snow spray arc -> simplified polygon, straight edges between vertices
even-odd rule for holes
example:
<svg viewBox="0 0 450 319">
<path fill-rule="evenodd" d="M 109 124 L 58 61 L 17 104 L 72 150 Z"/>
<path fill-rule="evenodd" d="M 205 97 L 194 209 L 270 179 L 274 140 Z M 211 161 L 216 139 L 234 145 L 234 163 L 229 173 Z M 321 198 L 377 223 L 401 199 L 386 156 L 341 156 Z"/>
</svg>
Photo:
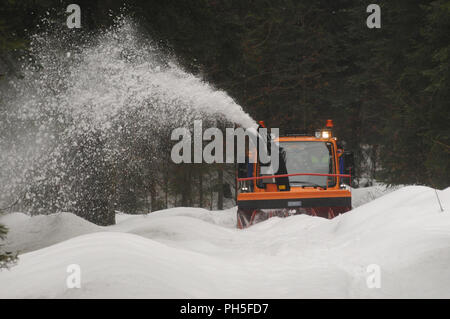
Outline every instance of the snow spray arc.
<svg viewBox="0 0 450 319">
<path fill-rule="evenodd" d="M 216 127 L 207 128 L 203 133 L 202 125 L 202 121 L 194 120 L 193 139 L 191 132 L 188 128 L 184 127 L 177 128 L 172 131 L 171 138 L 172 141 L 179 141 L 172 147 L 171 156 L 172 161 L 177 164 L 182 163 L 192 163 L 193 156 L 193 163 L 200 163 L 204 162 L 209 164 L 214 163 L 256 163 L 256 159 L 263 164 L 269 164 L 274 173 L 279 169 L 279 148 L 276 142 L 270 143 L 270 152 L 266 146 L 267 140 L 263 137 L 268 135 L 267 128 L 261 128 L 257 131 L 251 128 L 246 129 L 240 128 L 225 128 L 225 139 L 221 130 Z M 272 128 L 270 140 L 275 140 L 279 135 L 279 128 Z M 248 156 L 248 150 L 252 148 L 258 150 L 258 156 Z M 203 149 L 203 141 L 210 141 L 208 142 Z M 225 147 L 226 153 L 224 157 L 224 141 L 225 140 Z M 257 144 L 265 146 L 259 148 Z"/>
<path fill-rule="evenodd" d="M 98 224 L 104 219 L 96 207 L 103 207 L 102 212 L 112 205 L 117 209 L 125 209 L 121 190 L 129 189 L 128 179 L 120 176 L 141 176 L 139 180 L 165 181 L 162 171 L 170 154 L 170 134 L 175 127 L 189 126 L 195 119 L 223 123 L 235 123 L 243 127 L 255 126 L 255 122 L 226 92 L 218 90 L 197 76 L 185 71 L 177 62 L 177 58 L 140 33 L 139 25 L 123 16 L 112 27 L 94 34 L 84 33 L 83 28 L 74 33 L 62 23 L 49 21 L 50 26 L 42 25 L 43 31 L 31 37 L 30 60 L 24 58 L 20 76 L 1 83 L 0 95 L 1 109 L 6 110 L 0 117 L 0 207 L 17 207 L 30 213 L 73 212 Z M 144 193 L 146 188 L 143 182 L 136 182 L 134 190 Z"/>
</svg>

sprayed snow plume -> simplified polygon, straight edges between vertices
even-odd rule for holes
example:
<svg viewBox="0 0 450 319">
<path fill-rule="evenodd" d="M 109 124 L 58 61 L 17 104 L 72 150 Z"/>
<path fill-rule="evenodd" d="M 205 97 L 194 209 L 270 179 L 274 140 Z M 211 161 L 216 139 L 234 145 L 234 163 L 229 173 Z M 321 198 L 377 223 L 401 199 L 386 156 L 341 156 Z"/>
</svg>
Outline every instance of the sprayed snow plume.
<svg viewBox="0 0 450 319">
<path fill-rule="evenodd" d="M 252 126 L 254 122 L 225 92 L 217 90 L 201 79 L 184 71 L 173 58 L 164 53 L 150 40 L 143 38 L 133 22 L 125 18 L 118 20 L 115 26 L 99 34 L 78 36 L 66 31 L 47 31 L 34 36 L 31 45 L 31 57 L 24 62 L 21 77 L 10 82 L 0 97 L 5 104 L 6 110 L 0 118 L 0 161 L 2 165 L 0 173 L 0 208 L 15 202 L 23 204 L 21 210 L 30 210 L 34 212 L 63 211 L 78 212 L 73 208 L 86 200 L 86 196 L 98 196 L 100 201 L 112 197 L 103 185 L 115 183 L 114 178 L 130 172 L 143 172 L 142 166 L 157 173 L 170 151 L 170 133 L 174 127 L 190 127 L 195 119 L 202 119 L 206 125 L 213 126 L 218 122 L 235 123 L 244 127 Z M 96 191 L 86 191 L 84 186 L 98 184 Z M 83 210 L 92 210 L 90 206 Z"/>
</svg>

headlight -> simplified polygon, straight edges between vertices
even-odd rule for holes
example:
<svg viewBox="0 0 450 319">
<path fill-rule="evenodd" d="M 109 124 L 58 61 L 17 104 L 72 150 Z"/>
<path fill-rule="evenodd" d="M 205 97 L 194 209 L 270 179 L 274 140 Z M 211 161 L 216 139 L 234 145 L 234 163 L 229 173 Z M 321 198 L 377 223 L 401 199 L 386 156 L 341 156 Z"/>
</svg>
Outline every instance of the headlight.
<svg viewBox="0 0 450 319">
<path fill-rule="evenodd" d="M 328 139 L 330 136 L 330 132 L 326 131 L 322 131 L 322 138 Z"/>
</svg>

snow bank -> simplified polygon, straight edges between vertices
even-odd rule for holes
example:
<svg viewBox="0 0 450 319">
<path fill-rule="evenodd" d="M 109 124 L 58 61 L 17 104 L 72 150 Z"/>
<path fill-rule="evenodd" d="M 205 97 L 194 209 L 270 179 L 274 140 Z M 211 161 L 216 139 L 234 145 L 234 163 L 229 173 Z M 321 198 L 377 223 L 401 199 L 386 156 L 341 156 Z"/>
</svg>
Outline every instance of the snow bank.
<svg viewBox="0 0 450 319">
<path fill-rule="evenodd" d="M 23 253 L 46 247 L 77 236 L 92 233 L 101 230 L 101 227 L 95 225 L 71 213 L 62 213 L 47 215 L 29 216 L 22 213 L 14 213 L 0 216 L 0 224 L 4 224 L 9 229 L 6 241 L 3 243 L 5 250 Z"/>
<path fill-rule="evenodd" d="M 64 241 L 52 246 L 21 255 L 19 264 L 8 271 L 0 271 L 0 298 L 47 297 L 70 298 L 111 298 L 115 297 L 134 298 L 340 298 L 382 297 L 391 298 L 450 298 L 450 268 L 450 189 L 437 192 L 446 211 L 440 212 L 434 190 L 426 187 L 405 187 L 374 200 L 332 220 L 302 215 L 283 219 L 273 218 L 245 230 L 234 229 L 235 208 L 220 213 L 192 208 L 178 208 L 139 216 L 121 215 L 116 226 L 102 228 L 89 224 L 82 227 L 86 234 Z M 30 229 L 35 217 L 29 218 L 20 214 L 1 217 L 0 222 L 9 223 L 12 233 L 19 234 L 18 229 Z M 67 266 L 74 263 L 81 266 L 81 289 L 66 289 Z M 374 264 L 380 267 L 381 288 L 367 287 L 368 266 Z M 63 218 L 71 218 L 78 224 L 78 219 L 62 214 Z M 34 229 L 46 229 L 45 222 Z"/>
<path fill-rule="evenodd" d="M 391 192 L 397 190 L 403 186 L 390 186 L 381 183 L 377 183 L 373 186 L 360 188 L 352 188 L 352 204 L 353 208 L 358 207 L 368 202 L 375 200 L 375 199 Z"/>
</svg>

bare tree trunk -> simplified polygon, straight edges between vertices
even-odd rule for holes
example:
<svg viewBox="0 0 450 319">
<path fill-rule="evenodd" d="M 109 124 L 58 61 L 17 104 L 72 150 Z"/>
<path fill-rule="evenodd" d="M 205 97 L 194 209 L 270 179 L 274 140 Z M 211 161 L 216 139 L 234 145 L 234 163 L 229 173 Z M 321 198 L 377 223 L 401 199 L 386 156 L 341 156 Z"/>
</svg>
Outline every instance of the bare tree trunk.
<svg viewBox="0 0 450 319">
<path fill-rule="evenodd" d="M 200 169 L 199 176 L 199 207 L 203 207 L 203 174 L 201 170 Z"/>
<path fill-rule="evenodd" d="M 188 170 L 187 186 L 186 184 L 187 192 L 187 202 L 189 207 L 191 207 L 193 203 L 192 194 L 192 186 L 193 188 L 192 181 L 192 170 L 190 167 Z"/>
<path fill-rule="evenodd" d="M 378 145 L 373 145 L 372 148 L 372 172 L 371 176 L 372 182 L 376 179 L 376 173 L 377 163 Z"/>
<path fill-rule="evenodd" d="M 235 192 L 234 196 L 235 204 L 237 204 L 238 187 L 238 181 L 237 183 L 238 173 L 238 166 L 237 162 L 234 166 L 234 174 L 235 172 L 234 185 Z"/>
<path fill-rule="evenodd" d="M 156 196 L 156 192 L 154 188 L 152 188 L 150 192 L 150 212 L 151 212 L 155 210 Z"/>
<path fill-rule="evenodd" d="M 190 168 L 186 168 L 182 174 L 183 175 L 183 179 L 182 184 L 183 182 L 183 187 L 181 193 L 182 197 L 181 202 L 181 206 L 186 207 L 192 206 L 191 205 L 192 200 L 191 195 L 191 170 Z"/>
<path fill-rule="evenodd" d="M 166 209 L 169 208 L 168 205 L 168 201 L 169 183 L 169 168 L 166 166 L 164 169 L 163 177 L 164 179 L 164 195 L 165 207 Z"/>
<path fill-rule="evenodd" d="M 211 174 L 209 174 L 210 186 L 210 210 L 213 210 L 213 206 L 214 194 L 214 189 L 215 188 L 211 187 L 211 180 L 212 182 Z"/>
<path fill-rule="evenodd" d="M 217 206 L 218 210 L 223 210 L 223 171 L 223 167 L 221 166 L 219 166 L 218 175 L 218 199 Z"/>
</svg>

